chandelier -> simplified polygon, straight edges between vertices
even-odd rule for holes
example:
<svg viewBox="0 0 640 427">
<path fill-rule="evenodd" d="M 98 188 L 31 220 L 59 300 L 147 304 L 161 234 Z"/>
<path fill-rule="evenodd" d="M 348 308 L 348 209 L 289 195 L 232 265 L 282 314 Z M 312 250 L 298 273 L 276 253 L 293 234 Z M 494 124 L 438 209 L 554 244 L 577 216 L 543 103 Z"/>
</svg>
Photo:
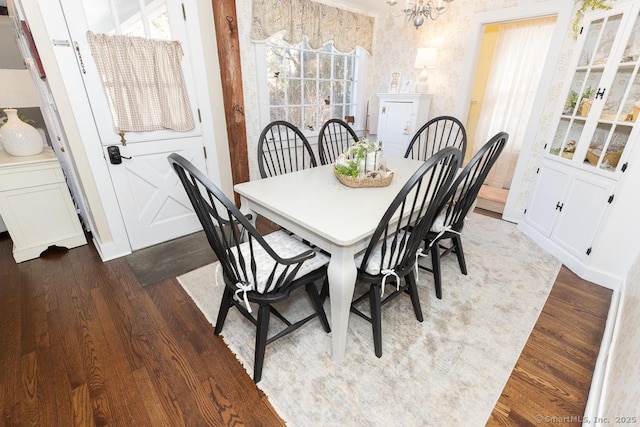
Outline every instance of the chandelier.
<svg viewBox="0 0 640 427">
<path fill-rule="evenodd" d="M 416 3 L 406 2 L 404 8 L 397 14 L 391 13 L 395 16 L 400 16 L 404 15 L 408 21 L 411 21 L 417 30 L 425 21 L 425 17 L 435 20 L 441 15 L 446 12 L 447 8 L 443 3 L 449 3 L 455 0 L 436 0 L 435 2 L 430 0 L 425 1 L 420 0 Z M 393 7 L 399 2 L 395 0 L 387 0 L 387 4 Z"/>
</svg>

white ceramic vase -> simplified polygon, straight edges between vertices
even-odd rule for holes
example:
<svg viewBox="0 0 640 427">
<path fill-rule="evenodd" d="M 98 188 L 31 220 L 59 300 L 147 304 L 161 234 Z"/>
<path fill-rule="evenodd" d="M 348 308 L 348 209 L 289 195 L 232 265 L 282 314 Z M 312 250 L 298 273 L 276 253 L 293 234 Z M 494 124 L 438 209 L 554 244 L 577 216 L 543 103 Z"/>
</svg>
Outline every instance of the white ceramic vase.
<svg viewBox="0 0 640 427">
<path fill-rule="evenodd" d="M 0 141 L 5 151 L 12 156 L 30 156 L 40 154 L 44 148 L 44 142 L 42 137 L 36 128 L 20 120 L 17 114 L 17 109 L 3 109 L 8 118 L 6 122 L 0 129 Z"/>
</svg>

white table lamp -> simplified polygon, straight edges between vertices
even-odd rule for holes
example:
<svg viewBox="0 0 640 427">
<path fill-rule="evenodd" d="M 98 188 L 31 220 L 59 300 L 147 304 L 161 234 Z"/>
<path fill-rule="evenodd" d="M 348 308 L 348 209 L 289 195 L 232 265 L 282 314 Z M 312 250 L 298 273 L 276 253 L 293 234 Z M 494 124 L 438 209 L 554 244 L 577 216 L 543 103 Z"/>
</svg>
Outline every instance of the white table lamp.
<svg viewBox="0 0 640 427">
<path fill-rule="evenodd" d="M 417 83 L 414 90 L 418 93 L 426 93 L 428 89 L 427 80 L 428 78 L 427 69 L 432 69 L 436 67 L 437 52 L 435 48 L 419 48 L 416 57 L 414 68 L 423 69 L 420 75 Z"/>
</svg>

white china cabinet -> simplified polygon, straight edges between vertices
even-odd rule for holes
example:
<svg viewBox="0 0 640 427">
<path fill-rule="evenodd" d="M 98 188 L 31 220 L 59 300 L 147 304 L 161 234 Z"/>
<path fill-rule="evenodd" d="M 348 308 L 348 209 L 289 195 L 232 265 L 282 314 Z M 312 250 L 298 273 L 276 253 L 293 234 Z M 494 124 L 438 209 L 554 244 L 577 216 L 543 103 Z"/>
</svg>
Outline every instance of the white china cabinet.
<svg viewBox="0 0 640 427">
<path fill-rule="evenodd" d="M 629 169 L 640 167 L 635 161 L 638 157 L 637 141 L 640 128 L 637 124 L 640 107 L 640 2 L 621 3 L 610 10 L 590 14 L 584 17 L 581 32 L 576 43 L 571 70 L 564 88 L 563 105 L 558 106 L 558 117 L 545 147 L 546 151 L 539 165 L 537 183 L 520 226 L 523 231 L 559 258 L 567 266 L 587 279 L 613 288 L 623 275 L 621 264 L 615 261 L 616 251 L 622 251 L 623 245 L 613 243 L 607 233 L 624 234 L 625 224 L 616 223 L 617 219 L 625 216 L 620 211 L 634 206 L 638 203 L 619 199 L 624 188 L 634 184 L 629 178 Z M 629 242 L 635 252 L 639 248 L 637 243 Z"/>
</svg>

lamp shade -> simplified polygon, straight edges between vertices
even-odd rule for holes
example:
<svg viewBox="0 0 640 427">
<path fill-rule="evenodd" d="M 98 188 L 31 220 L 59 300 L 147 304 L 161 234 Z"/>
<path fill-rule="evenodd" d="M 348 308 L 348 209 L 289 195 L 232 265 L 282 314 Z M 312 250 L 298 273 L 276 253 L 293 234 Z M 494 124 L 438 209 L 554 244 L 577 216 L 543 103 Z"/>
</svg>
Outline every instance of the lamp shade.
<svg viewBox="0 0 640 427">
<path fill-rule="evenodd" d="M 37 107 L 41 105 L 41 97 L 30 74 L 29 70 L 25 69 L 0 69 L 0 82 L 2 82 L 2 88 L 0 91 L 0 108 L 16 108 Z"/>
<path fill-rule="evenodd" d="M 414 65 L 414 68 L 436 68 L 437 53 L 437 49 L 430 47 L 420 48 L 418 49 Z"/>
</svg>

